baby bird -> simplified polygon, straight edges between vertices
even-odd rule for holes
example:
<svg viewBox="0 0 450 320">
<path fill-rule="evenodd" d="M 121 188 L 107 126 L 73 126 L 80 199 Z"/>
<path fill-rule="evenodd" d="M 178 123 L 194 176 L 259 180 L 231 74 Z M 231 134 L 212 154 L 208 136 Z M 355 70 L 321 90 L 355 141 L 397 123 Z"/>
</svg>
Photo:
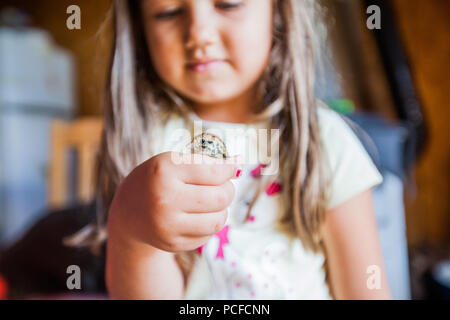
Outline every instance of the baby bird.
<svg viewBox="0 0 450 320">
<path fill-rule="evenodd" d="M 218 158 L 227 158 L 228 156 L 225 144 L 219 137 L 213 134 L 207 133 L 203 133 L 194 137 L 193 141 L 188 145 L 188 147 L 192 153 L 195 153 L 207 155 L 211 157 Z"/>
</svg>

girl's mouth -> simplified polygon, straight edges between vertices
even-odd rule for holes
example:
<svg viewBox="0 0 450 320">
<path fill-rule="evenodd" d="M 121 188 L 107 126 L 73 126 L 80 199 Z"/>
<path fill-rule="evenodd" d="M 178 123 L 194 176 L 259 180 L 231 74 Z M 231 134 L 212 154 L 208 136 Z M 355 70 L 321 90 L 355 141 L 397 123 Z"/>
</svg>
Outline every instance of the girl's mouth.
<svg viewBox="0 0 450 320">
<path fill-rule="evenodd" d="M 216 59 L 214 60 L 202 61 L 196 62 L 192 62 L 187 64 L 187 68 L 195 72 L 202 73 L 210 71 L 220 66 L 226 62 L 223 60 Z"/>
</svg>

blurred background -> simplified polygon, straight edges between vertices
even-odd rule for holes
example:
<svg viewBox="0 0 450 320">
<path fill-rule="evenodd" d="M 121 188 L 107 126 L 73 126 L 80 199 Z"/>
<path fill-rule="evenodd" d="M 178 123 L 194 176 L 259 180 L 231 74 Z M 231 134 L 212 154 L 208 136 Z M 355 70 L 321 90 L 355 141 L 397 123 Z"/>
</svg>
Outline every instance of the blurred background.
<svg viewBox="0 0 450 320">
<path fill-rule="evenodd" d="M 112 32 L 110 23 L 106 22 L 111 4 L 110 0 L 50 1 L 0 0 L 0 298 L 7 299 L 107 299 L 104 281 L 104 247 L 97 252 L 65 246 L 62 240 L 95 219 L 96 204 L 93 200 L 94 164 L 102 126 L 100 115 L 102 95 L 110 54 Z M 329 36 L 327 45 L 328 57 L 318 72 L 321 79 L 317 87 L 318 95 L 334 109 L 355 121 L 354 129 L 384 176 L 384 183 L 375 190 L 375 206 L 385 262 L 392 291 L 395 299 L 450 299 L 450 144 L 448 123 L 450 114 L 448 106 L 450 41 L 450 0 L 323 0 Z M 75 3 L 81 10 L 81 29 L 68 30 L 65 22 L 73 12 L 67 13 L 67 8 Z M 371 4 L 381 8 L 381 29 L 370 30 L 366 24 L 369 15 L 366 11 Z M 81 289 L 68 290 L 67 284 L 69 265 L 78 265 L 81 271 Z"/>
</svg>

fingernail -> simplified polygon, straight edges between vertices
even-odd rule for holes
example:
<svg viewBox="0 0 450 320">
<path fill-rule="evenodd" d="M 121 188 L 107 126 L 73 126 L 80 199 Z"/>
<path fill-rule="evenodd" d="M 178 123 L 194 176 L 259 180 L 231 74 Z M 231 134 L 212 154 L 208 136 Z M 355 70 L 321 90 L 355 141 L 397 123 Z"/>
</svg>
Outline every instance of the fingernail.
<svg viewBox="0 0 450 320">
<path fill-rule="evenodd" d="M 236 173 L 236 177 L 239 178 L 242 174 L 242 170 L 240 169 L 238 169 Z"/>
</svg>

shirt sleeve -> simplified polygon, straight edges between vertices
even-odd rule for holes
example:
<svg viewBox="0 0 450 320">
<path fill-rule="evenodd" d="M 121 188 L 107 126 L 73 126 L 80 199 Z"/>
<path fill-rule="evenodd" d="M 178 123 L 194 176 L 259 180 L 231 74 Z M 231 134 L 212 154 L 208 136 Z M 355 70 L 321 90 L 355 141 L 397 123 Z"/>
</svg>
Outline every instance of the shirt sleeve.
<svg viewBox="0 0 450 320">
<path fill-rule="evenodd" d="M 327 192 L 328 198 L 327 209 L 331 209 L 343 203 L 362 192 L 379 185 L 384 180 L 360 141 L 349 126 L 341 116 L 332 110 L 320 107 L 318 116 L 322 142 L 327 163 L 329 176 L 329 183 Z"/>
</svg>

